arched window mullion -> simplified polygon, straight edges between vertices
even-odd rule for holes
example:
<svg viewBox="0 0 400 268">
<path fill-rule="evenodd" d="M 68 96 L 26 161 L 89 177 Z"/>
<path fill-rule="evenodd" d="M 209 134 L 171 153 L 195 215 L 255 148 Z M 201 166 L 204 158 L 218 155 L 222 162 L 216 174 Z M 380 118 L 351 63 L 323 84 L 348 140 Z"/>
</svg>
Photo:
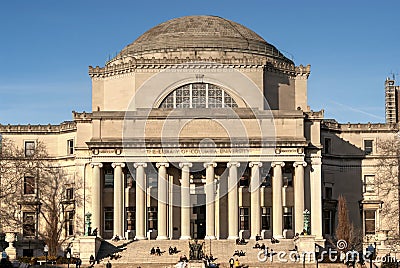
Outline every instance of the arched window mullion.
<svg viewBox="0 0 400 268">
<path fill-rule="evenodd" d="M 176 91 L 177 90 L 173 91 L 173 107 L 176 108 L 177 107 L 176 102 Z"/>
<path fill-rule="evenodd" d="M 206 84 L 206 90 L 205 88 L 206 92 L 206 97 L 205 98 L 206 102 L 206 106 L 205 104 L 206 108 L 209 108 L 209 93 L 208 95 L 209 84 Z"/>
<path fill-rule="evenodd" d="M 193 92 L 192 94 L 193 87 L 191 83 L 189 86 L 189 107 L 192 108 L 193 108 Z"/>
</svg>

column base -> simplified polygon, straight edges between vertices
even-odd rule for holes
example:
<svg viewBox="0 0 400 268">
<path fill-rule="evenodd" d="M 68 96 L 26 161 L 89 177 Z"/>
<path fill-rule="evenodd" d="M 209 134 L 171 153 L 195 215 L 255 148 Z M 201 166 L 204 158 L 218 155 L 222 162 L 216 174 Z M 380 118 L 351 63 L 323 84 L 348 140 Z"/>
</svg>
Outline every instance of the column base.
<svg viewBox="0 0 400 268">
<path fill-rule="evenodd" d="M 156 240 L 166 240 L 169 238 L 166 236 L 157 236 Z"/>
<path fill-rule="evenodd" d="M 147 237 L 143 236 L 135 236 L 135 240 L 147 240 Z"/>
<path fill-rule="evenodd" d="M 205 236 L 205 238 L 203 239 L 208 240 L 216 240 L 216 237 L 214 236 Z"/>
<path fill-rule="evenodd" d="M 180 240 L 190 240 L 191 238 L 191 236 L 182 236 L 181 235 Z"/>
<path fill-rule="evenodd" d="M 235 235 L 237 236 L 228 236 L 228 238 L 226 239 L 230 240 L 234 240 L 239 239 L 239 236 Z"/>
<path fill-rule="evenodd" d="M 316 236 L 315 239 L 315 243 L 322 247 L 326 247 L 325 246 L 326 239 L 325 239 L 321 236 Z"/>
<path fill-rule="evenodd" d="M 273 235 L 272 237 L 279 240 L 280 239 L 284 239 L 284 237 L 281 233 L 280 235 Z"/>
</svg>

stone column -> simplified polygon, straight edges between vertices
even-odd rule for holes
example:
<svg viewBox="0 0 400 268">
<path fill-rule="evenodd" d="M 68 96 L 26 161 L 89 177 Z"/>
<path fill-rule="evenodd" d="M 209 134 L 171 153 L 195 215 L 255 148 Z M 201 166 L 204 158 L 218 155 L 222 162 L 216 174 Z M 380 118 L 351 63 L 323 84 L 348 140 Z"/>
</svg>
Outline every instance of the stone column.
<svg viewBox="0 0 400 268">
<path fill-rule="evenodd" d="M 179 165 L 182 170 L 181 179 L 181 235 L 180 239 L 182 240 L 186 240 L 191 239 L 190 230 L 190 214 L 191 210 L 190 201 L 190 167 L 192 167 L 192 163 L 180 163 Z"/>
<path fill-rule="evenodd" d="M 320 155 L 316 157 L 312 157 L 311 166 L 312 166 L 311 173 L 310 183 L 311 201 L 311 234 L 316 236 L 316 240 L 323 240 L 322 231 L 322 204 L 321 181 L 321 160 Z"/>
<path fill-rule="evenodd" d="M 259 170 L 262 166 L 262 162 L 249 162 L 249 166 L 251 169 L 251 177 L 249 191 L 250 191 L 251 209 L 251 224 L 250 222 L 251 228 L 251 234 L 250 239 L 254 239 L 261 234 L 261 220 L 260 193 L 259 188 L 260 190 L 260 174 Z"/>
<path fill-rule="evenodd" d="M 123 174 L 122 169 L 126 165 L 123 163 L 112 163 L 112 167 L 114 168 L 114 194 L 113 227 L 113 231 L 114 235 L 117 235 L 122 238 L 124 237 L 124 216 L 123 218 L 125 208 L 124 203 L 124 178 Z"/>
<path fill-rule="evenodd" d="M 135 163 L 134 166 L 136 169 L 136 233 L 135 240 L 141 240 L 146 239 L 146 219 L 145 215 L 146 205 L 146 195 L 145 172 L 145 168 L 147 167 L 147 163 Z"/>
<path fill-rule="evenodd" d="M 98 236 L 102 236 L 101 220 L 102 216 L 101 201 L 102 197 L 101 178 L 101 169 L 104 165 L 101 163 L 91 163 L 92 169 L 92 232 L 96 227 L 98 231 Z"/>
<path fill-rule="evenodd" d="M 304 169 L 307 165 L 307 163 L 303 161 L 304 162 L 295 162 L 293 165 L 295 168 L 294 193 L 294 210 L 295 224 L 294 223 L 295 230 L 294 228 L 295 232 L 296 233 L 300 234 L 303 230 L 304 226 L 304 218 L 303 213 L 305 209 L 304 200 Z"/>
<path fill-rule="evenodd" d="M 239 208 L 238 199 L 238 177 L 237 170 L 241 163 L 235 162 L 231 162 L 226 165 L 229 169 L 228 186 L 228 239 L 236 240 L 239 236 L 238 237 L 239 228 L 238 230 L 239 215 L 238 206 Z"/>
<path fill-rule="evenodd" d="M 283 218 L 282 195 L 282 187 L 283 183 L 282 172 L 282 168 L 286 164 L 283 162 L 273 162 L 271 166 L 274 168 L 274 175 L 272 183 L 273 207 L 273 238 L 283 238 Z"/>
<path fill-rule="evenodd" d="M 213 163 L 204 163 L 204 167 L 206 168 L 206 183 L 205 187 L 206 197 L 206 235 L 205 239 L 216 239 L 215 234 L 215 185 L 214 181 L 215 177 L 214 173 L 214 169 L 217 165 L 218 164 L 211 162 Z"/>
<path fill-rule="evenodd" d="M 168 215 L 167 210 L 167 199 L 169 187 L 168 189 L 167 167 L 170 165 L 167 163 L 156 163 L 156 167 L 158 168 L 158 210 L 158 233 L 157 240 L 166 240 L 167 238 Z"/>
</svg>

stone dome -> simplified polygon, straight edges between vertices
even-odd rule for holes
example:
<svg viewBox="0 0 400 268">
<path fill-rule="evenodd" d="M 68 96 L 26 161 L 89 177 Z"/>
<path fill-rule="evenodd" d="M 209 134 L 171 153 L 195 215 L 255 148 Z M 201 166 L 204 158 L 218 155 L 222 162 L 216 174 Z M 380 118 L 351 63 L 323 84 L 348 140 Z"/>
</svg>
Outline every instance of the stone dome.
<svg viewBox="0 0 400 268">
<path fill-rule="evenodd" d="M 216 16 L 210 16 L 202 15 L 200 16 L 187 16 L 173 19 L 160 24 L 152 28 L 143 34 L 132 43 L 124 48 L 115 59 L 127 56 L 138 58 L 142 57 L 146 58 L 155 56 L 155 58 L 163 57 L 161 53 L 172 55 L 171 53 L 188 51 L 195 52 L 210 52 L 215 51 L 234 52 L 235 56 L 248 54 L 271 57 L 290 62 L 283 54 L 272 45 L 268 43 L 261 37 L 253 31 L 246 27 L 238 23 Z"/>
</svg>

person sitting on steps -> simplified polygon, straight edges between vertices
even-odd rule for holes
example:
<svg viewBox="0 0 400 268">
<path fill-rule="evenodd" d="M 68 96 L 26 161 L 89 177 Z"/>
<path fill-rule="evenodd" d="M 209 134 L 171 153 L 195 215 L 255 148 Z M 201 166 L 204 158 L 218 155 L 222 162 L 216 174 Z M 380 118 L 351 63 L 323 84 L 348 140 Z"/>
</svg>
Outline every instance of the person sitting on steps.
<svg viewBox="0 0 400 268">
<path fill-rule="evenodd" d="M 150 251 L 150 254 L 153 255 L 156 253 L 155 249 L 153 246 Z"/>
<path fill-rule="evenodd" d="M 279 243 L 279 240 L 274 238 L 273 236 L 271 239 L 271 242 L 272 244 Z"/>
<path fill-rule="evenodd" d="M 95 228 L 92 232 L 92 236 L 96 236 L 97 237 L 98 232 L 98 228 Z"/>
<path fill-rule="evenodd" d="M 120 240 L 120 236 L 119 238 L 118 234 L 114 234 L 116 235 L 110 240 L 117 242 Z"/>
</svg>

